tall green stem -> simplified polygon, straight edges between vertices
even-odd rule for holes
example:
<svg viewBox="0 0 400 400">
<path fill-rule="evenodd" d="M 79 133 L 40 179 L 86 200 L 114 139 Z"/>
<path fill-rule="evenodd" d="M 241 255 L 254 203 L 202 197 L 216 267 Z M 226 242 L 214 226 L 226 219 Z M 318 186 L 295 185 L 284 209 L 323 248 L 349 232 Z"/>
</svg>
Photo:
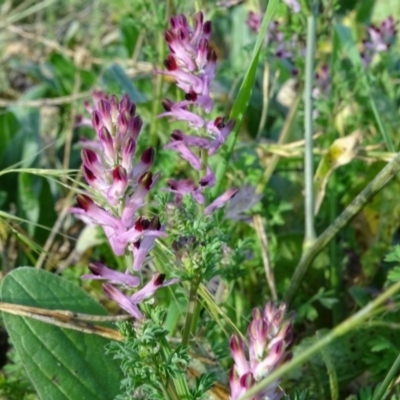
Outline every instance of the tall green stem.
<svg viewBox="0 0 400 400">
<path fill-rule="evenodd" d="M 314 173 L 313 160 L 313 101 L 312 97 L 314 77 L 314 60 L 315 46 L 316 24 L 316 9 L 318 1 L 316 1 L 311 13 L 307 19 L 307 48 L 306 59 L 305 82 L 304 100 L 305 104 L 305 115 L 304 119 L 305 137 L 304 173 L 305 179 L 305 230 L 304 247 L 305 249 L 311 245 L 315 239 L 314 214 L 314 192 L 313 177 Z"/>
<path fill-rule="evenodd" d="M 186 315 L 186 319 L 184 328 L 182 336 L 182 345 L 187 346 L 189 342 L 191 333 L 193 329 L 192 324 L 194 319 L 197 302 L 197 293 L 200 282 L 200 276 L 198 275 L 193 278 L 191 284 L 190 289 L 188 306 Z"/>
</svg>

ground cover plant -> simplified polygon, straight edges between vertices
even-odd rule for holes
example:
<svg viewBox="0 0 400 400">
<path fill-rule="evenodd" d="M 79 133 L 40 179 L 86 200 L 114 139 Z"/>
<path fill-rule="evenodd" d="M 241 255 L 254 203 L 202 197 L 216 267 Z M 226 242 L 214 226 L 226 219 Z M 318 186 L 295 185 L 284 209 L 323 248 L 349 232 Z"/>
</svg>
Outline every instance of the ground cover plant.
<svg viewBox="0 0 400 400">
<path fill-rule="evenodd" d="M 157 2 L 145 0 L 38 1 L 5 1 L 0 6 L 0 138 L 1 352 L 0 397 L 6 399 L 346 399 L 371 400 L 400 398 L 400 318 L 398 306 L 400 286 L 399 129 L 400 42 L 397 37 L 400 7 L 396 0 L 306 0 Z"/>
</svg>

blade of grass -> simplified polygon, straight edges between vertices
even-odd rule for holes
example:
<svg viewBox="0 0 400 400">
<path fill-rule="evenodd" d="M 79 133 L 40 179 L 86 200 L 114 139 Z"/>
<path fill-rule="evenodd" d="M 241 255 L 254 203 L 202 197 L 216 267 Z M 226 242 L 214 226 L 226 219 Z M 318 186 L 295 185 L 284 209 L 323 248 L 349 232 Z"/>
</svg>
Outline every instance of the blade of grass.
<svg viewBox="0 0 400 400">
<path fill-rule="evenodd" d="M 234 118 L 236 121 L 235 129 L 230 135 L 224 147 L 226 150 L 225 158 L 219 163 L 216 172 L 216 179 L 217 183 L 213 190 L 213 196 L 220 194 L 222 182 L 236 142 L 240 126 L 244 116 L 245 111 L 249 102 L 256 74 L 261 47 L 267 31 L 268 26 L 274 14 L 278 4 L 278 0 L 270 0 L 266 10 L 252 55 L 251 61 L 240 88 L 230 114 L 230 118 Z"/>
<path fill-rule="evenodd" d="M 373 400 L 380 400 L 384 398 L 385 393 L 388 388 L 390 384 L 396 377 L 400 368 L 400 354 L 396 359 L 389 371 L 383 382 L 379 385 L 372 399 Z"/>
</svg>

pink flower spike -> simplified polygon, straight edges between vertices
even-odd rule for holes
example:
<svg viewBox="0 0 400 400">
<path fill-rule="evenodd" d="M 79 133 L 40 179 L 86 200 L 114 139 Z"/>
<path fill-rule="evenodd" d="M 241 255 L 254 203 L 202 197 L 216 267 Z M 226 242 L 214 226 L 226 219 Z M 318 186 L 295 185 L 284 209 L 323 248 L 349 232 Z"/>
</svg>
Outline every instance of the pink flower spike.
<svg viewBox="0 0 400 400">
<path fill-rule="evenodd" d="M 168 286 L 178 282 L 180 279 L 173 279 L 165 281 L 165 274 L 155 273 L 152 278 L 150 282 L 149 282 L 140 290 L 132 295 L 130 299 L 133 303 L 137 304 L 153 296 L 156 291 L 160 288 Z"/>
<path fill-rule="evenodd" d="M 204 209 L 204 215 L 208 215 L 212 213 L 215 209 L 223 207 L 227 201 L 229 201 L 238 191 L 238 189 L 228 189 L 228 190 L 211 203 L 211 204 Z"/>
<path fill-rule="evenodd" d="M 135 303 L 131 299 L 127 297 L 120 291 L 110 284 L 103 284 L 103 289 L 107 296 L 119 304 L 121 308 L 122 308 L 135 318 L 139 319 L 143 318 L 143 315 Z"/>
<path fill-rule="evenodd" d="M 121 284 L 132 287 L 137 288 L 140 284 L 140 278 L 136 276 L 133 276 L 127 273 L 123 273 L 113 270 L 98 262 L 93 262 L 89 264 L 89 269 L 93 274 L 86 274 L 81 276 L 81 279 L 102 280 L 107 280 L 111 283 L 116 284 Z"/>
</svg>

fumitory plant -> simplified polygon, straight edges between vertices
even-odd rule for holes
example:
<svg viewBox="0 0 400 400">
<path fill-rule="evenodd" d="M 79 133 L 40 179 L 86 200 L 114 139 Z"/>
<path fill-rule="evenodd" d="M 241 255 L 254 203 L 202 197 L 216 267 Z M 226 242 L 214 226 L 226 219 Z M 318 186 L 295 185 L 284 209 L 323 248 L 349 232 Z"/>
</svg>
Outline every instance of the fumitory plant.
<svg viewBox="0 0 400 400">
<path fill-rule="evenodd" d="M 10 399 L 40 399 L 281 400 L 331 399 L 376 400 L 399 397 L 400 342 L 398 338 L 399 267 L 400 251 L 394 246 L 400 228 L 396 176 L 400 170 L 399 141 L 396 134 L 400 96 L 396 83 L 400 75 L 396 52 L 397 16 L 374 15 L 375 2 L 294 0 L 195 2 L 193 15 L 189 4 L 97 0 L 103 7 L 82 3 L 77 14 L 61 16 L 50 1 L 32 5 L 7 3 L 0 10 L 5 41 L 11 35 L 16 41 L 4 47 L 2 83 L 8 74 L 15 79 L 20 40 L 36 41 L 45 47 L 34 53 L 38 61 L 17 71 L 27 79 L 17 103 L 10 100 L 18 91 L 16 81 L 0 95 L 0 165 L 0 243 L 3 269 L 0 308 L 12 346 L 7 367 L 0 371 L 0 397 Z M 9 175 L 19 173 L 15 191 Z M 58 215 L 45 215 L 55 204 Z M 12 269 L 29 261 L 36 266 Z M 33 28 L 45 20 L 46 30 Z M 53 221 L 51 232 L 43 230 Z"/>
</svg>

